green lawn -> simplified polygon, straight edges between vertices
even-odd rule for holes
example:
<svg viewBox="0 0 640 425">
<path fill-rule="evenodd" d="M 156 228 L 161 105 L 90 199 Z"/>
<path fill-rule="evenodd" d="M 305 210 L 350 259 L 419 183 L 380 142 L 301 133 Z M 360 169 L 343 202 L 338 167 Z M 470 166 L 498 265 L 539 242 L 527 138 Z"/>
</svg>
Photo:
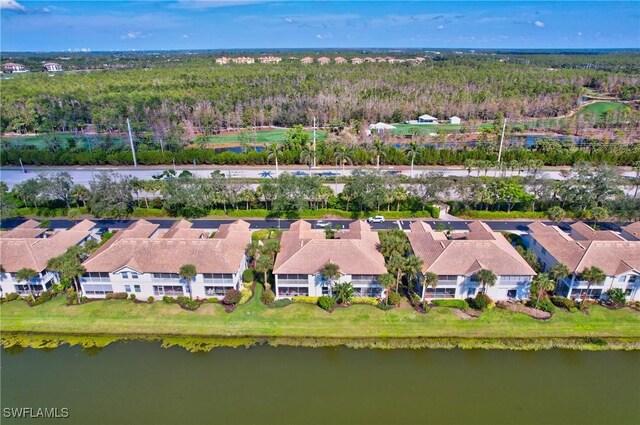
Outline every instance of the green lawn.
<svg viewBox="0 0 640 425">
<path fill-rule="evenodd" d="M 599 101 L 601 102 L 596 102 L 588 105 L 581 109 L 579 113 L 581 114 L 594 113 L 600 115 L 610 110 L 617 110 L 622 109 L 626 107 L 623 103 L 604 101 Z"/>
<path fill-rule="evenodd" d="M 49 135 L 43 134 L 32 136 L 2 136 L 0 139 L 3 143 L 9 143 L 19 145 L 32 145 L 39 149 L 43 149 L 46 145 L 47 141 L 51 141 L 55 140 L 61 146 L 67 147 L 67 139 L 75 138 L 78 143 L 78 146 L 86 146 L 97 143 L 99 141 L 104 140 L 104 136 L 95 135 L 87 136 L 82 135 L 54 134 Z M 112 137 L 113 144 L 128 143 L 128 139 L 121 139 L 118 137 Z"/>
<path fill-rule="evenodd" d="M 589 315 L 559 311 L 548 321 L 539 321 L 524 315 L 496 309 L 483 313 L 478 320 L 462 320 L 456 316 L 454 310 L 446 308 L 434 308 L 427 314 L 420 314 L 407 306 L 388 311 L 383 311 L 369 305 L 355 305 L 328 313 L 313 305 L 294 304 L 278 309 L 270 309 L 260 303 L 257 296 L 230 314 L 217 304 L 205 304 L 194 312 L 182 310 L 179 306 L 156 302 L 152 304 L 136 304 L 128 300 L 95 301 L 80 306 L 66 307 L 64 297 L 60 296 L 38 307 L 30 307 L 20 300 L 2 304 L 0 331 L 5 332 L 23 332 L 116 335 L 183 335 L 221 337 L 331 337 L 335 338 L 398 337 L 522 338 L 551 337 L 623 337 L 640 338 L 640 313 L 627 309 L 613 311 L 597 306 L 592 308 Z"/>
<path fill-rule="evenodd" d="M 251 143 L 255 140 L 255 143 L 271 143 L 284 141 L 285 134 L 287 130 L 285 129 L 273 129 L 271 130 L 261 130 L 256 132 L 255 138 L 251 133 L 247 133 L 247 138 Z M 237 132 L 230 134 L 224 134 L 211 136 L 207 138 L 207 143 L 216 144 L 237 144 L 241 142 L 241 133 Z M 326 131 L 316 131 L 317 140 L 324 140 L 326 137 Z M 313 132 L 311 131 L 306 132 L 312 137 Z"/>
</svg>

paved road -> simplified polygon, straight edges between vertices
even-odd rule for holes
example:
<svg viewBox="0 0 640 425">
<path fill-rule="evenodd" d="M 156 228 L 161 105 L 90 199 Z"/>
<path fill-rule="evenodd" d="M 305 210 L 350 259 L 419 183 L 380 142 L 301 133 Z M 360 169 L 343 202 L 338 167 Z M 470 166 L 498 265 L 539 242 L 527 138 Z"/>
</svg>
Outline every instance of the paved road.
<svg viewBox="0 0 640 425">
<path fill-rule="evenodd" d="M 484 221 L 495 231 L 527 232 L 527 225 L 533 221 L 527 220 L 517 221 Z M 251 229 L 273 228 L 288 229 L 295 220 L 285 219 L 248 219 Z M 231 223 L 235 219 L 197 219 L 193 221 L 193 228 L 216 229 L 222 224 Z M 120 220 L 106 219 L 94 219 L 99 227 L 106 227 L 110 229 L 120 229 L 128 227 L 136 219 L 124 219 Z M 397 228 L 408 230 L 412 220 L 399 220 L 372 224 L 373 230 L 381 230 Z M 443 224 L 447 229 L 462 230 L 468 230 L 467 224 L 472 221 L 454 221 L 424 220 L 434 228 Z M 51 229 L 65 229 L 73 226 L 73 221 L 66 219 L 51 219 Z M 11 229 L 22 223 L 26 219 L 17 218 L 1 221 L 0 226 L 4 229 Z M 597 224 L 602 229 L 618 231 L 623 223 L 602 222 Z M 161 228 L 169 228 L 175 220 L 171 219 L 148 219 L 153 223 L 159 224 Z M 334 227 L 347 227 L 353 220 L 330 220 Z M 571 222 L 563 222 L 560 227 L 567 231 Z M 308 220 L 315 228 L 318 220 Z M 553 222 L 545 221 L 544 224 L 554 224 Z"/>
<path fill-rule="evenodd" d="M 160 174 L 165 170 L 174 168 L 170 166 L 137 167 L 110 167 L 106 166 L 76 167 L 41 167 L 27 166 L 24 173 L 19 167 L 3 167 L 0 171 L 0 180 L 6 183 L 9 187 L 34 177 L 39 173 L 68 171 L 76 184 L 88 185 L 96 172 L 108 171 L 123 175 L 128 175 L 144 180 L 151 180 L 154 175 Z M 178 166 L 176 171 L 188 170 L 197 176 L 208 177 L 212 171 L 217 170 L 232 178 L 274 178 L 276 174 L 274 167 L 232 167 L 210 166 Z M 468 172 L 464 169 L 459 167 L 442 168 L 438 167 L 416 167 L 414 171 L 414 177 L 426 171 L 440 172 L 447 176 L 467 176 Z M 346 168 L 343 172 L 342 168 L 323 167 L 311 169 L 311 174 L 316 175 L 331 176 L 350 175 L 363 169 Z M 381 172 L 410 176 L 410 168 L 404 167 L 380 167 Z M 309 175 L 309 170 L 305 167 L 281 167 L 280 172 L 286 172 L 296 175 Z M 547 178 L 559 180 L 564 178 L 558 168 L 544 170 Z M 493 170 L 488 172 L 488 176 L 503 175 Z M 631 177 L 634 173 L 626 170 L 623 174 Z M 516 172 L 506 172 L 506 176 L 519 174 Z M 375 167 L 368 167 L 367 170 L 375 170 Z M 471 175 L 478 175 L 475 171 Z"/>
</svg>

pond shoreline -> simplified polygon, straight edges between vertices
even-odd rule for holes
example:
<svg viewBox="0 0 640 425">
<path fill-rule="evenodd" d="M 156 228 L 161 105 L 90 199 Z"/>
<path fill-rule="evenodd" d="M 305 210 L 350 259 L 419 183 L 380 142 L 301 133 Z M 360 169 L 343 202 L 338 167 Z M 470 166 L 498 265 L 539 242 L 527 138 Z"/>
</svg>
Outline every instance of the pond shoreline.
<svg viewBox="0 0 640 425">
<path fill-rule="evenodd" d="M 511 337 L 497 338 L 429 337 L 364 337 L 354 338 L 263 336 L 202 336 L 194 335 L 92 334 L 43 333 L 21 332 L 1 332 L 0 337 L 0 344 L 4 349 L 19 348 L 52 349 L 65 345 L 73 346 L 78 345 L 85 349 L 103 348 L 113 343 L 123 341 L 136 341 L 159 342 L 163 348 L 180 347 L 190 352 L 208 352 L 215 348 L 227 347 L 236 348 L 240 347 L 249 348 L 260 345 L 314 348 L 331 347 L 345 347 L 353 349 L 465 349 L 532 351 L 558 349 L 585 351 L 640 351 L 640 338 L 628 337 L 551 337 L 517 338 Z"/>
</svg>

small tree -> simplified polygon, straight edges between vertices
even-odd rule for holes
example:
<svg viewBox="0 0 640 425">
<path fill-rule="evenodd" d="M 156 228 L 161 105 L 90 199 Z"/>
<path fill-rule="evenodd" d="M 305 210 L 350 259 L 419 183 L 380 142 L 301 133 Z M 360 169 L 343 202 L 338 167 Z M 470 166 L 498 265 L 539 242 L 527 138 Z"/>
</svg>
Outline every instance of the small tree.
<svg viewBox="0 0 640 425">
<path fill-rule="evenodd" d="M 551 291 L 555 288 L 555 284 L 548 274 L 544 273 L 540 273 L 533 279 L 531 287 L 531 294 L 536 296 L 536 306 L 539 304 L 542 297 L 546 292 Z"/>
<path fill-rule="evenodd" d="M 333 295 L 338 303 L 347 303 L 351 300 L 355 293 L 355 290 L 350 282 L 345 282 L 341 283 L 335 283 L 332 289 Z"/>
<path fill-rule="evenodd" d="M 426 288 L 431 288 L 435 289 L 437 287 L 439 279 L 437 274 L 430 272 L 426 272 L 426 273 L 422 275 L 420 279 L 420 283 Z"/>
<path fill-rule="evenodd" d="M 30 283 L 34 278 L 38 276 L 38 273 L 34 270 L 30 268 L 23 268 L 18 270 L 16 274 L 16 279 L 20 282 L 26 283 L 28 287 L 33 301 L 35 301 L 35 297 L 32 286 Z"/>
<path fill-rule="evenodd" d="M 591 285 L 594 284 L 598 285 L 602 284 L 605 280 L 606 276 L 602 270 L 598 267 L 592 266 L 583 270 L 582 275 L 582 279 L 587 280 L 587 289 L 583 296 L 583 300 L 586 298 L 590 290 Z"/>
<path fill-rule="evenodd" d="M 550 277 L 555 280 L 557 286 L 559 282 L 566 278 L 570 275 L 570 270 L 565 264 L 561 263 L 556 263 L 550 268 L 549 273 Z"/>
<path fill-rule="evenodd" d="M 268 288 L 268 273 L 273 269 L 274 263 L 271 257 L 267 255 L 260 255 L 256 261 L 255 266 L 256 271 L 263 274 L 263 282 L 265 289 Z"/>
<path fill-rule="evenodd" d="M 340 278 L 341 274 L 339 267 L 337 264 L 329 262 L 330 263 L 326 263 L 320 271 L 322 278 L 329 281 L 329 287 L 331 292 L 334 281 Z"/>
<path fill-rule="evenodd" d="M 476 280 L 481 284 L 482 288 L 486 291 L 486 287 L 490 287 L 495 285 L 497 277 L 491 270 L 487 269 L 480 269 L 476 274 Z"/>
<path fill-rule="evenodd" d="M 196 276 L 197 276 L 197 272 L 196 267 L 192 264 L 185 264 L 180 267 L 178 275 L 186 281 L 188 286 L 189 290 L 190 299 L 193 300 L 193 296 L 192 292 L 191 283 Z"/>
<path fill-rule="evenodd" d="M 547 215 L 549 219 L 557 223 L 558 222 L 562 221 L 566 217 L 566 213 L 565 210 L 558 206 L 550 207 L 547 211 Z"/>
<path fill-rule="evenodd" d="M 615 304 L 625 304 L 626 302 L 626 295 L 624 290 L 620 288 L 612 288 L 607 291 L 607 295 L 608 295 L 610 301 Z"/>
<path fill-rule="evenodd" d="M 396 280 L 393 274 L 387 273 L 386 274 L 380 275 L 378 278 L 378 283 L 385 288 L 385 291 L 389 291 L 394 285 L 396 281 Z M 388 297 L 389 296 L 385 297 L 385 303 L 388 303 Z"/>
</svg>

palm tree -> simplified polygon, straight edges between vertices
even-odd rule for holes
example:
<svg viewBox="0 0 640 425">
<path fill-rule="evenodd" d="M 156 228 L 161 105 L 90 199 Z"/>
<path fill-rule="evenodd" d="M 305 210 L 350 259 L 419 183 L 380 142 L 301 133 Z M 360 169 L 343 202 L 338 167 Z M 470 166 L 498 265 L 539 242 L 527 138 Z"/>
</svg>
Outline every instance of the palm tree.
<svg viewBox="0 0 640 425">
<path fill-rule="evenodd" d="M 38 273 L 34 270 L 30 268 L 23 268 L 18 270 L 16 274 L 16 278 L 18 282 L 22 282 L 26 283 L 28 287 L 33 301 L 35 301 L 35 297 L 32 286 L 30 283 L 34 278 L 38 276 Z"/>
<path fill-rule="evenodd" d="M 376 160 L 376 168 L 379 169 L 380 163 L 380 158 L 386 156 L 386 148 L 384 142 L 381 140 L 376 138 L 373 142 L 371 148 L 371 153 L 375 156 Z"/>
<path fill-rule="evenodd" d="M 337 303 L 341 304 L 344 303 L 348 303 L 355 294 L 355 290 L 350 282 L 345 282 L 341 283 L 336 283 L 333 287 L 333 294 L 335 298 Z"/>
<path fill-rule="evenodd" d="M 414 166 L 415 156 L 419 153 L 420 149 L 420 147 L 417 142 L 413 141 L 409 143 L 405 149 L 405 153 L 411 157 L 411 166 L 410 177 L 413 178 L 414 170 Z"/>
<path fill-rule="evenodd" d="M 268 273 L 273 269 L 274 263 L 273 259 L 268 255 L 263 254 L 258 257 L 255 264 L 255 270 L 260 273 L 263 273 L 264 280 L 263 281 L 264 287 L 266 290 L 269 286 L 268 281 Z"/>
<path fill-rule="evenodd" d="M 587 280 L 587 288 L 586 293 L 583 294 L 583 301 L 589 293 L 591 285 L 594 284 L 598 285 L 603 283 L 607 277 L 602 270 L 598 267 L 592 266 L 583 270 L 582 275 L 582 279 Z"/>
<path fill-rule="evenodd" d="M 491 287 L 496 284 L 497 277 L 491 270 L 487 269 L 480 269 L 476 274 L 476 279 L 482 286 L 484 292 L 487 286 Z"/>
<path fill-rule="evenodd" d="M 269 162 L 271 159 L 275 159 L 276 174 L 276 178 L 278 177 L 279 173 L 278 160 L 278 156 L 281 151 L 282 153 L 282 148 L 280 144 L 276 143 L 272 143 L 272 144 L 268 146 L 267 151 L 268 154 L 267 159 Z"/>
<path fill-rule="evenodd" d="M 193 299 L 193 293 L 192 295 L 191 284 L 192 280 L 197 276 L 197 272 L 196 267 L 192 264 L 185 264 L 180 267 L 178 275 L 186 281 L 189 289 L 189 294 L 191 299 Z"/>
<path fill-rule="evenodd" d="M 552 291 L 555 287 L 555 282 L 550 278 L 548 274 L 544 273 L 540 273 L 533 279 L 532 284 L 532 293 L 536 294 L 537 298 L 536 301 L 536 305 L 539 304 L 543 294 L 546 292 Z"/>
<path fill-rule="evenodd" d="M 401 279 L 404 273 L 405 267 L 405 257 L 399 255 L 395 255 L 390 258 L 387 264 L 387 269 L 395 274 L 396 278 L 396 286 L 395 290 L 398 292 Z"/>
<path fill-rule="evenodd" d="M 386 274 L 380 275 L 377 280 L 380 285 L 384 287 L 386 291 L 390 290 L 390 289 L 395 283 L 396 279 L 393 274 L 387 273 Z M 385 302 L 388 302 L 388 297 L 389 296 L 385 297 Z"/>
<path fill-rule="evenodd" d="M 82 266 L 81 261 L 86 254 L 83 249 L 77 246 L 72 246 L 63 254 L 57 257 L 52 258 L 48 260 L 46 269 L 58 272 L 62 280 L 70 281 L 74 287 L 78 301 L 81 299 L 80 293 L 81 291 L 80 278 L 86 273 L 86 269 Z"/>
<path fill-rule="evenodd" d="M 309 168 L 309 173 L 310 171 L 314 161 L 315 155 L 315 153 L 312 146 L 310 145 L 305 145 L 301 147 L 300 155 L 299 159 L 302 164 L 306 164 Z"/>
<path fill-rule="evenodd" d="M 426 291 L 426 288 L 431 288 L 435 289 L 437 287 L 439 279 L 437 274 L 430 272 L 426 272 L 421 276 L 420 281 L 420 282 L 423 286 L 425 290 L 423 290 L 423 297 L 422 297 L 424 300 L 424 295 Z"/>
<path fill-rule="evenodd" d="M 414 279 L 418 277 L 418 276 L 422 270 L 423 262 L 420 258 L 414 255 L 410 255 L 405 258 L 404 271 L 408 279 L 408 290 L 410 291 L 412 287 L 412 283 Z"/>
<path fill-rule="evenodd" d="M 329 282 L 330 294 L 332 291 L 333 281 L 340 278 L 341 274 L 338 264 L 327 262 L 320 271 L 321 276 L 326 280 L 330 281 Z"/>
<path fill-rule="evenodd" d="M 345 168 L 345 162 L 349 163 L 351 166 L 353 163 L 351 156 L 352 150 L 346 146 L 342 145 L 335 150 L 334 156 L 337 163 L 342 165 L 342 173 L 344 176 Z"/>
<path fill-rule="evenodd" d="M 255 259 L 257 256 L 259 252 L 260 248 L 260 242 L 256 240 L 253 240 L 246 246 L 245 251 L 247 255 L 250 259 Z"/>
<path fill-rule="evenodd" d="M 561 263 L 556 263 L 550 268 L 549 272 L 549 276 L 554 280 L 558 286 L 559 282 L 566 278 L 570 275 L 570 270 L 565 264 Z"/>
</svg>

